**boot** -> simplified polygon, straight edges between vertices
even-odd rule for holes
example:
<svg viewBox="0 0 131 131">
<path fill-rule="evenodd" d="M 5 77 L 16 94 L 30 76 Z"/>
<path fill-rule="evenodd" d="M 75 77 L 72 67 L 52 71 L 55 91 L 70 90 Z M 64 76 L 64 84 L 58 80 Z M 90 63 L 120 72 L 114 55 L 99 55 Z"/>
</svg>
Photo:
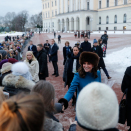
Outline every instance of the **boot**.
<svg viewBox="0 0 131 131">
<path fill-rule="evenodd" d="M 110 79 L 113 78 L 109 76 L 106 78 Z"/>
</svg>

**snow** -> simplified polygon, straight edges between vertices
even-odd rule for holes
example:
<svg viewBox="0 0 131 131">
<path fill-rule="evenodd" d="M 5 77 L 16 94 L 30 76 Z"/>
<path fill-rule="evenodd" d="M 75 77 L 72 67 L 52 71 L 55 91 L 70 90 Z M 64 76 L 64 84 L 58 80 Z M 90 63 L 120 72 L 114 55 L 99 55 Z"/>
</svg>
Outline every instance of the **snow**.
<svg viewBox="0 0 131 131">
<path fill-rule="evenodd" d="M 10 36 L 12 36 L 21 35 L 25 33 L 23 32 L 14 32 L 6 33 L 2 32 L 4 33 L 0 34 L 0 36 L 8 36 L 6 35 Z"/>
<path fill-rule="evenodd" d="M 107 30 L 107 34 L 126 34 L 131 34 L 131 31 L 124 31 L 125 32 L 123 33 L 123 31 L 115 31 L 116 32 L 114 33 L 114 31 L 108 31 Z M 101 32 L 97 31 L 92 31 L 94 32 L 90 34 L 103 34 L 105 32 L 103 31 L 99 31 Z"/>
<path fill-rule="evenodd" d="M 123 49 L 118 51 L 112 52 L 113 53 L 107 55 L 105 59 L 104 57 L 104 60 L 108 70 L 113 70 L 110 72 L 110 76 L 111 76 L 116 79 L 118 83 L 121 83 L 122 77 L 123 79 L 124 73 L 125 71 L 128 66 L 131 66 L 131 47 L 126 47 Z"/>
</svg>

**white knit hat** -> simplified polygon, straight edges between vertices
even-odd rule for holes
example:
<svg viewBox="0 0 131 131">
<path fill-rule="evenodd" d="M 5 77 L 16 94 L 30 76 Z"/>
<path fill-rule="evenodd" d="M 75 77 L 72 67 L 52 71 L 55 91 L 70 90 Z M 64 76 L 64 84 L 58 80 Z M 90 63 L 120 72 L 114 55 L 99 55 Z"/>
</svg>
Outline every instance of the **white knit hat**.
<svg viewBox="0 0 131 131">
<path fill-rule="evenodd" d="M 76 113 L 79 125 L 84 127 L 85 128 L 95 130 L 104 130 L 114 128 L 117 126 L 119 114 L 119 110 L 118 101 L 116 95 L 112 89 L 106 85 L 101 83 L 95 82 L 88 85 L 80 92 L 77 102 L 76 109 Z"/>
</svg>

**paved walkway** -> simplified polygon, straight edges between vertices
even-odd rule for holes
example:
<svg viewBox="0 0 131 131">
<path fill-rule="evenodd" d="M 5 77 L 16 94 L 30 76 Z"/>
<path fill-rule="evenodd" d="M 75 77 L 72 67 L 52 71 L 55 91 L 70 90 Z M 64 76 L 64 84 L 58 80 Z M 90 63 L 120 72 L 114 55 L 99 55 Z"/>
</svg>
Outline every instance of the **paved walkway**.
<svg viewBox="0 0 131 131">
<path fill-rule="evenodd" d="M 74 42 L 75 44 L 77 40 L 80 40 L 73 37 L 73 34 L 61 34 L 62 36 L 62 44 L 59 44 L 59 48 L 58 57 L 59 61 L 58 63 L 59 71 L 59 75 L 61 76 L 57 77 L 57 78 L 51 75 L 53 72 L 53 68 L 52 63 L 48 63 L 49 75 L 49 76 L 47 79 L 47 81 L 51 82 L 54 85 L 56 93 L 56 101 L 57 103 L 58 99 L 63 98 L 68 89 L 64 87 L 63 79 L 62 79 L 64 67 L 63 64 L 63 56 L 62 51 L 65 41 L 69 40 L 68 41 L 70 42 L 71 46 L 74 46 Z M 109 43 L 110 43 L 108 47 L 108 54 L 119 49 L 121 49 L 125 47 L 126 46 L 130 46 L 130 43 L 131 39 L 130 35 L 109 35 Z M 69 129 L 69 118 L 72 118 L 74 121 L 75 115 L 75 108 L 71 106 L 71 102 L 69 102 L 69 108 L 63 113 L 65 114 L 59 114 L 55 116 L 60 120 L 60 121 L 66 130 Z M 41 43 L 44 44 L 46 40 L 49 40 L 49 43 L 53 37 L 54 39 L 53 34 L 49 33 L 50 34 L 44 34 L 38 35 L 40 34 L 35 34 L 35 35 L 32 39 L 34 44 L 36 45 Z M 115 83 L 113 87 L 114 90 L 117 96 L 119 101 L 120 101 L 122 94 L 121 90 L 120 89 L 120 85 L 119 83 Z M 127 129 L 128 128 L 124 125 L 122 125 L 118 124 L 118 128 L 123 131 L 126 131 Z M 94 38 L 99 39 L 101 35 L 92 35 L 90 40 L 91 44 Z M 27 46 L 24 52 L 24 57 L 27 50 Z M 105 77 L 103 73 L 102 74 L 102 78 L 104 79 Z M 110 73 L 113 71 L 109 70 L 109 74 Z M 84 39 L 80 39 L 82 43 L 83 40 Z M 55 39 L 56 41 L 57 43 L 57 39 Z"/>
</svg>

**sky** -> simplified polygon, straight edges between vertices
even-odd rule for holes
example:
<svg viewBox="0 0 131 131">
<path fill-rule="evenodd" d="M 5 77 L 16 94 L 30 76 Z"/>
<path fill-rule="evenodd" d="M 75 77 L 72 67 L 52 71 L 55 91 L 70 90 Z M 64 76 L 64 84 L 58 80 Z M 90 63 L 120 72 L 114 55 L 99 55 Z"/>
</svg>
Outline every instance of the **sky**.
<svg viewBox="0 0 131 131">
<path fill-rule="evenodd" d="M 16 14 L 20 12 L 20 11 L 27 10 L 30 16 L 31 15 L 37 14 L 42 11 L 42 0 L 0 0 L 0 16 L 6 16 L 4 15 L 8 12 L 15 12 Z"/>
</svg>

